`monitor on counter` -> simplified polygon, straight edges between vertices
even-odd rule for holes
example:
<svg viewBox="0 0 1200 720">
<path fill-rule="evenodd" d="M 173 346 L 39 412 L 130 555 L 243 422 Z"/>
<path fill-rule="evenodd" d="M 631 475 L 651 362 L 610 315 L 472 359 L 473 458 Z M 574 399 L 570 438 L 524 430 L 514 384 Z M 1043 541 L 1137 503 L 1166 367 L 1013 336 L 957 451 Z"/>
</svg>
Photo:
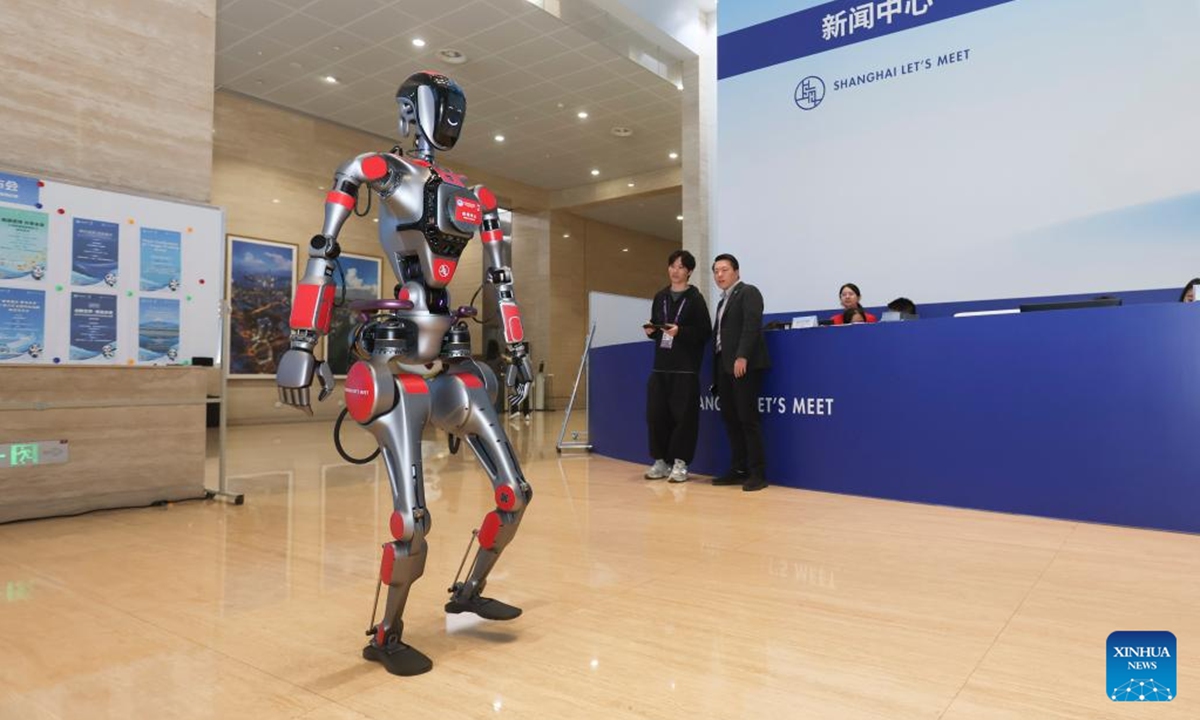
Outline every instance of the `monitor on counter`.
<svg viewBox="0 0 1200 720">
<path fill-rule="evenodd" d="M 1076 309 L 1103 307 L 1113 307 L 1122 305 L 1122 299 L 1115 297 L 1098 297 L 1094 299 L 1070 301 L 1023 304 L 1019 306 L 1021 313 L 1041 311 Z"/>
</svg>

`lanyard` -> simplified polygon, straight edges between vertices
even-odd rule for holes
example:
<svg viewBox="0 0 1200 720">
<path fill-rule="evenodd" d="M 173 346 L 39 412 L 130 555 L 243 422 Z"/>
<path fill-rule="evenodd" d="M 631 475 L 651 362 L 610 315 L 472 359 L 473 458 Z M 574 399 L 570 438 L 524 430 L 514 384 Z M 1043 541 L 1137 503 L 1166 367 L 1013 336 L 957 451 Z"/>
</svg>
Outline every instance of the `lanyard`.
<svg viewBox="0 0 1200 720">
<path fill-rule="evenodd" d="M 680 317 L 685 306 L 686 306 L 687 298 L 683 297 L 676 313 L 675 318 L 671 323 L 677 325 Z M 663 316 L 664 322 L 668 317 L 668 302 L 666 297 L 664 297 L 662 302 L 663 308 Z"/>
</svg>

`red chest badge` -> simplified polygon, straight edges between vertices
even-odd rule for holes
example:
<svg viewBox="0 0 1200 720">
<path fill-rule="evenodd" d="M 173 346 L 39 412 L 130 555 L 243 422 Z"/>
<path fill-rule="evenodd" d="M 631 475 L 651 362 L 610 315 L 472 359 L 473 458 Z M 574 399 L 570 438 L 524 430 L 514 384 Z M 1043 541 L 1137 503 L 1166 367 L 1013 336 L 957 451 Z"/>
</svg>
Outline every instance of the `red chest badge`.
<svg viewBox="0 0 1200 720">
<path fill-rule="evenodd" d="M 454 218 L 457 222 L 477 225 L 481 223 L 482 219 L 482 209 L 480 203 L 472 199 L 460 197 L 456 197 L 454 201 Z"/>
</svg>

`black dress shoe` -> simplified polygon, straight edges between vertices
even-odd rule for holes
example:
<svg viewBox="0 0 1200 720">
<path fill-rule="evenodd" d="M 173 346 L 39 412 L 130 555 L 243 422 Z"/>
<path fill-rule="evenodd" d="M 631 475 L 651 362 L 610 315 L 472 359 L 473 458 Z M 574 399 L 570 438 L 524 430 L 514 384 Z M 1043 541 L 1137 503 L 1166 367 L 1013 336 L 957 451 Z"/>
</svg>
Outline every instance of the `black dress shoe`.
<svg viewBox="0 0 1200 720">
<path fill-rule="evenodd" d="M 711 483 L 715 486 L 721 486 L 742 485 L 747 481 L 748 477 L 747 473 L 732 471 L 714 479 Z"/>
<path fill-rule="evenodd" d="M 750 477 L 752 478 L 747 478 L 742 487 L 743 491 L 749 492 L 762 490 L 768 486 L 767 482 L 764 478 L 758 477 Z"/>
</svg>

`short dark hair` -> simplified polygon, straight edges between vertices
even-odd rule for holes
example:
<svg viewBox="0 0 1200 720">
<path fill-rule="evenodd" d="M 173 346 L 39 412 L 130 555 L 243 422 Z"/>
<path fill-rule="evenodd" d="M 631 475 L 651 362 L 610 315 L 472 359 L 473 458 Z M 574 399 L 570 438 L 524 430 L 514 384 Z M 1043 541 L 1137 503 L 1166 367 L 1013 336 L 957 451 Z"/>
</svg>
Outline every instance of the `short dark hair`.
<svg viewBox="0 0 1200 720">
<path fill-rule="evenodd" d="M 668 267 L 674 264 L 677 259 L 681 260 L 682 264 L 689 272 L 694 271 L 696 264 L 695 257 L 689 251 L 680 249 L 673 252 L 669 255 L 667 263 Z"/>
<path fill-rule="evenodd" d="M 1191 289 L 1195 286 L 1200 285 L 1200 278 L 1192 278 L 1183 288 L 1180 295 L 1179 302 L 1183 302 L 1189 289 Z"/>
<path fill-rule="evenodd" d="M 713 263 L 714 270 L 716 263 L 723 260 L 729 262 L 733 270 L 738 271 L 740 270 L 738 260 L 732 254 L 726 253 L 722 253 L 715 257 Z"/>
<path fill-rule="evenodd" d="M 910 315 L 917 315 L 917 308 L 911 300 L 905 297 L 899 297 L 887 304 L 888 310 Z"/>
</svg>

